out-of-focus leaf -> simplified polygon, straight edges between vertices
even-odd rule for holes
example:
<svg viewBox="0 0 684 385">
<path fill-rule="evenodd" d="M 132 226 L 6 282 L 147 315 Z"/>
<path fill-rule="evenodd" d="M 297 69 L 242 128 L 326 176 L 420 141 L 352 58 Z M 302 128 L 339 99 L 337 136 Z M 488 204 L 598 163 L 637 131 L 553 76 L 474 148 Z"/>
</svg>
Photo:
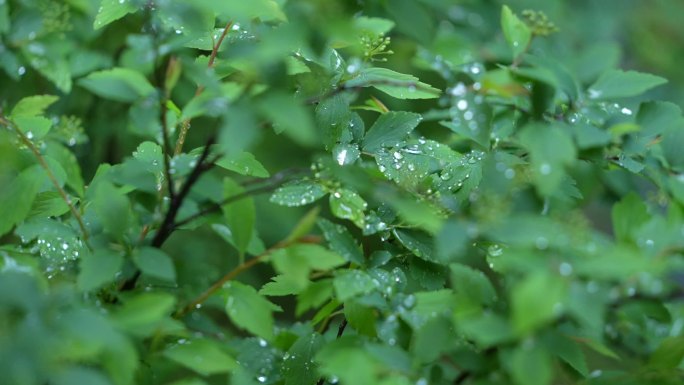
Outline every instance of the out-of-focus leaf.
<svg viewBox="0 0 684 385">
<path fill-rule="evenodd" d="M 105 284 L 112 282 L 116 279 L 116 275 L 122 268 L 124 260 L 121 253 L 103 249 L 99 249 L 91 253 L 87 253 L 81 257 L 80 266 L 80 270 L 77 281 L 78 288 L 83 291 L 90 291 L 97 289 Z"/>
<path fill-rule="evenodd" d="M 668 81 L 661 77 L 649 74 L 632 71 L 610 70 L 603 73 L 599 78 L 588 90 L 588 94 L 591 99 L 605 100 L 606 99 L 630 97 L 638 95 L 650 89 L 660 85 L 664 84 Z"/>
<path fill-rule="evenodd" d="M 225 311 L 235 325 L 267 340 L 272 340 L 274 331 L 273 311 L 280 311 L 279 307 L 273 304 L 257 293 L 255 289 L 250 286 L 237 282 L 230 282 L 224 285 L 223 290 L 226 300 Z"/>
<path fill-rule="evenodd" d="M 231 231 L 233 241 L 240 255 L 243 255 L 247 249 L 253 236 L 256 217 L 256 213 L 253 198 L 247 197 L 225 205 L 222 209 L 228 225 Z M 224 197 L 229 197 L 238 195 L 244 192 L 244 188 L 231 179 L 226 178 L 224 181 Z"/>
<path fill-rule="evenodd" d="M 218 346 L 216 342 L 206 339 L 196 339 L 177 343 L 164 350 L 163 355 L 167 358 L 202 375 L 207 376 L 219 373 L 224 373 L 229 372 L 236 368 L 237 364 L 234 359 Z"/>
<path fill-rule="evenodd" d="M 126 68 L 119 68 L 121 67 L 91 73 L 79 81 L 79 84 L 93 93 L 104 98 L 122 102 L 133 102 L 148 96 L 156 91 L 154 88 L 144 76 L 139 72 Z"/>
<path fill-rule="evenodd" d="M 514 14 L 512 10 L 508 6 L 504 5 L 502 9 L 501 18 L 501 24 L 504 35 L 513 53 L 513 57 L 514 59 L 522 53 L 527 50 L 529 44 L 532 36 L 532 34 L 528 26 Z"/>
<path fill-rule="evenodd" d="M 167 281 L 175 281 L 176 277 L 176 271 L 172 260 L 169 256 L 159 249 L 150 247 L 142 247 L 133 256 L 133 260 L 141 271 L 149 276 Z"/>
</svg>

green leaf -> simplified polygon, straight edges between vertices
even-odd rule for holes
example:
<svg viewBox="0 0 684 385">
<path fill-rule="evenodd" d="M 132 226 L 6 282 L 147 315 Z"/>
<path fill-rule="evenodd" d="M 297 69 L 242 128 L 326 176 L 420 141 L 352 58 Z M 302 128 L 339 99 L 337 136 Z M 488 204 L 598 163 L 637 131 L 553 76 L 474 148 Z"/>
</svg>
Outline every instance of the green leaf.
<svg viewBox="0 0 684 385">
<path fill-rule="evenodd" d="M 327 193 L 320 184 L 311 180 L 301 180 L 295 182 L 289 183 L 275 190 L 271 196 L 270 201 L 277 204 L 290 207 L 306 205 L 312 203 L 321 198 Z"/>
<path fill-rule="evenodd" d="M 442 168 L 444 165 L 455 162 L 460 158 L 460 155 L 447 146 L 432 140 L 419 139 L 400 142 L 396 147 L 378 150 L 375 154 L 379 170 L 388 178 L 396 182 L 403 187 L 412 189 L 428 178 L 430 173 Z"/>
<path fill-rule="evenodd" d="M 454 334 L 453 325 L 446 317 L 438 317 L 427 320 L 414 334 L 413 339 L 412 349 L 417 359 L 424 363 L 434 362 L 443 354 L 456 346 L 455 341 L 458 337 Z"/>
<path fill-rule="evenodd" d="M 309 309 L 318 307 L 327 301 L 330 301 L 333 294 L 332 279 L 324 279 L 310 283 L 304 291 L 300 292 L 297 298 L 297 305 L 295 309 L 295 314 L 298 318 L 300 316 Z"/>
<path fill-rule="evenodd" d="M 316 125 L 322 130 L 323 140 L 327 149 L 331 148 L 341 140 L 345 131 L 349 131 L 349 127 L 352 115 L 350 110 L 348 98 L 344 95 L 340 93 L 324 99 L 317 106 L 315 112 Z"/>
<path fill-rule="evenodd" d="M 580 123 L 572 125 L 572 133 L 575 139 L 578 149 L 584 149 L 604 146 L 611 142 L 611 134 L 607 131 L 590 124 Z"/>
<path fill-rule="evenodd" d="M 197 339 L 175 344 L 168 348 L 163 352 L 163 356 L 204 376 L 208 376 L 220 373 L 226 373 L 231 371 L 238 366 L 235 359 L 222 350 L 216 342 L 206 339 Z"/>
<path fill-rule="evenodd" d="M 97 185 L 93 205 L 94 209 L 106 232 L 117 238 L 121 238 L 129 230 L 130 216 L 130 204 L 125 194 L 122 193 L 120 189 L 115 188 L 113 184 L 103 181 Z"/>
<path fill-rule="evenodd" d="M 372 307 L 362 305 L 352 300 L 344 302 L 344 314 L 350 326 L 354 328 L 358 333 L 371 337 L 376 337 L 377 334 L 376 329 L 376 324 L 378 320 L 378 311 Z"/>
<path fill-rule="evenodd" d="M 175 267 L 172 260 L 169 256 L 159 249 L 151 247 L 142 247 L 133 254 L 133 260 L 140 270 L 145 274 L 162 280 L 174 282 L 176 278 L 176 274 Z"/>
<path fill-rule="evenodd" d="M 14 226 L 22 222 L 29 213 L 43 179 L 36 177 L 35 169 L 28 169 L 23 171 L 7 185 L 0 190 L 0 221 L 0 236 L 6 233 Z"/>
<path fill-rule="evenodd" d="M 44 117 L 36 116 L 19 116 L 14 119 L 14 122 L 19 129 L 25 134 L 28 139 L 37 140 L 43 139 L 48 133 L 52 125 L 52 121 Z"/>
<path fill-rule="evenodd" d="M 457 320 L 457 324 L 459 329 L 467 336 L 475 341 L 479 347 L 484 348 L 490 347 L 514 339 L 514 333 L 511 326 L 505 318 L 489 312 L 477 316 Z"/>
<path fill-rule="evenodd" d="M 399 111 L 401 112 L 389 112 L 380 116 L 369 130 L 366 135 L 363 141 L 363 149 L 368 152 L 374 153 L 383 147 L 392 147 L 398 144 L 410 133 L 415 129 L 422 119 L 420 115 L 415 113 Z"/>
<path fill-rule="evenodd" d="M 313 385 L 318 381 L 319 375 L 317 372 L 317 365 L 312 361 L 317 353 L 325 344 L 323 337 L 316 333 L 312 333 L 301 336 L 288 350 L 283 359 L 283 374 L 285 385 Z"/>
<path fill-rule="evenodd" d="M 259 294 L 269 296 L 280 296 L 295 295 L 300 293 L 306 287 L 302 287 L 300 283 L 286 275 L 279 275 L 271 278 L 271 282 L 267 282 L 259 291 Z"/>
<path fill-rule="evenodd" d="M 332 250 L 338 253 L 347 260 L 355 263 L 359 265 L 363 265 L 365 261 L 361 247 L 356 242 L 354 238 L 344 226 L 333 223 L 325 219 L 322 218 L 317 221 L 318 225 L 329 244 Z"/>
<path fill-rule="evenodd" d="M 530 152 L 532 171 L 535 184 L 539 192 L 543 195 L 548 195 L 553 194 L 560 185 L 566 176 L 565 167 L 575 161 L 576 155 L 576 150 L 566 127 L 555 124 L 551 125 L 541 124 L 530 124 L 525 127 L 520 134 L 520 139 L 522 143 Z"/>
<path fill-rule="evenodd" d="M 362 294 L 368 293 L 374 290 L 376 286 L 371 276 L 364 272 L 359 270 L 345 270 L 337 272 L 333 281 L 333 285 L 338 300 L 342 302 Z"/>
<path fill-rule="evenodd" d="M 292 242 L 308 234 L 311 230 L 315 224 L 317 218 L 320 211 L 320 207 L 314 207 L 305 214 L 297 223 L 292 229 L 284 241 L 287 243 Z"/>
<path fill-rule="evenodd" d="M 548 352 L 539 346 L 527 347 L 522 346 L 517 348 L 511 355 L 510 360 L 511 373 L 514 381 L 517 385 L 549 385 L 553 378 L 553 371 L 552 362 Z"/>
<path fill-rule="evenodd" d="M 79 266 L 80 270 L 77 281 L 78 288 L 82 291 L 92 291 L 99 288 L 108 283 L 113 282 L 116 278 L 116 274 L 120 272 L 124 262 L 122 253 L 104 249 L 98 248 L 91 253 L 87 253 L 81 257 Z"/>
<path fill-rule="evenodd" d="M 272 0 L 255 0 L 247 2 L 223 2 L 217 3 L 212 0 L 196 0 L 192 2 L 197 5 L 210 10 L 226 18 L 231 18 L 231 20 L 237 20 L 242 23 L 251 21 L 253 19 L 257 18 L 263 21 L 285 21 L 286 17 L 279 5 L 279 2 Z"/>
<path fill-rule="evenodd" d="M 331 251 L 319 245 L 311 244 L 297 244 L 274 252 L 271 256 L 272 263 L 276 271 L 287 276 L 295 284 L 303 289 L 309 282 L 308 278 L 311 271 L 325 271 L 345 264 L 346 260 L 338 254 Z"/>
<path fill-rule="evenodd" d="M 273 128 L 276 133 L 283 133 L 299 144 L 303 146 L 313 145 L 316 141 L 317 137 L 313 119 L 308 109 L 304 107 L 301 103 L 290 94 L 275 92 L 270 92 L 259 101 L 258 109 L 262 114 L 273 123 Z"/>
<path fill-rule="evenodd" d="M 36 197 L 31 207 L 28 217 L 52 217 L 50 216 L 58 217 L 66 213 L 70 210 L 69 207 L 62 197 L 60 193 L 56 191 L 46 191 L 48 192 L 39 193 Z"/>
<path fill-rule="evenodd" d="M 651 218 L 648 212 L 648 208 L 639 195 L 635 193 L 630 193 L 619 202 L 613 205 L 612 212 L 612 217 L 613 231 L 617 240 L 621 242 L 636 241 L 636 231 Z"/>
<path fill-rule="evenodd" d="M 337 217 L 343 219 L 349 219 L 360 228 L 363 228 L 365 221 L 365 216 L 364 211 L 367 207 L 367 203 L 354 191 L 342 188 L 330 194 L 330 208 L 332 213 Z"/>
<path fill-rule="evenodd" d="M 496 292 L 492 284 L 484 273 L 467 266 L 459 264 L 450 264 L 451 274 L 451 282 L 457 297 L 458 307 L 457 312 L 461 313 L 466 313 L 479 310 L 481 305 L 490 305 L 496 298 Z"/>
<path fill-rule="evenodd" d="M 46 109 L 53 104 L 59 99 L 57 96 L 49 95 L 36 95 L 23 98 L 18 102 L 12 110 L 10 117 L 13 119 L 20 116 L 36 116 L 43 115 Z"/>
<path fill-rule="evenodd" d="M 431 240 L 428 234 L 424 232 L 408 229 L 404 230 L 394 229 L 393 233 L 399 242 L 416 256 L 424 260 L 437 263 L 441 262 L 435 255 Z"/>
<path fill-rule="evenodd" d="M 128 299 L 113 313 L 111 317 L 118 326 L 130 331 L 139 331 L 150 332 L 163 321 L 168 318 L 176 303 L 176 298 L 171 294 L 159 292 L 150 292 L 136 295 Z"/>
<path fill-rule="evenodd" d="M 347 88 L 366 87 L 371 86 L 393 97 L 400 99 L 430 99 L 439 97 L 441 93 L 440 90 L 420 81 L 417 77 L 407 74 L 400 73 L 384 68 L 371 67 L 360 70 L 357 76 L 342 85 Z"/>
<path fill-rule="evenodd" d="M 266 178 L 270 176 L 269 172 L 264 167 L 254 156 L 254 155 L 248 152 L 242 152 L 235 155 L 223 157 L 216 162 L 216 165 L 223 168 L 237 173 L 242 175 L 251 176 L 262 178 Z"/>
<path fill-rule="evenodd" d="M 253 198 L 248 197 L 225 205 L 222 208 L 227 224 L 230 229 L 234 243 L 240 255 L 244 255 L 249 245 L 254 232 L 254 227 L 256 220 L 256 212 Z M 231 179 L 227 178 L 224 181 L 224 197 L 228 197 L 235 196 L 244 192 L 244 188 Z"/>
<path fill-rule="evenodd" d="M 680 173 L 684 173 L 684 152 L 679 144 L 684 143 L 684 121 L 677 127 L 673 127 L 664 132 L 662 138 L 661 147 L 665 158 L 669 166 L 675 171 Z"/>
<path fill-rule="evenodd" d="M 684 358 L 684 337 L 680 336 L 676 337 L 669 337 L 663 340 L 655 351 L 651 355 L 648 363 L 650 367 L 661 369 L 677 369 Z"/>
<path fill-rule="evenodd" d="M 376 385 L 377 383 L 375 372 L 380 370 L 380 367 L 375 359 L 361 346 L 356 345 L 350 340 L 342 339 L 326 345 L 316 356 L 316 360 L 320 365 L 320 372 L 325 375 L 339 378 L 341 384 L 368 385 Z"/>
<path fill-rule="evenodd" d="M 502 8 L 501 17 L 501 25 L 505 38 L 509 45 L 513 53 L 513 57 L 514 59 L 527 50 L 529 44 L 532 38 L 532 34 L 528 26 L 516 16 L 508 6 L 504 5 Z"/>
<path fill-rule="evenodd" d="M 127 14 L 136 12 L 139 8 L 134 1 L 106 0 L 102 0 L 93 24 L 93 28 L 97 30 L 127 15 Z"/>
<path fill-rule="evenodd" d="M 115 68 L 111 69 L 94 72 L 79 81 L 79 84 L 93 93 L 104 98 L 122 102 L 134 102 L 145 97 L 149 96 L 155 92 L 155 89 L 141 73 L 127 68 Z"/>
<path fill-rule="evenodd" d="M 603 73 L 599 78 L 588 90 L 588 94 L 591 99 L 596 99 L 600 100 L 630 97 L 639 95 L 654 87 L 667 83 L 666 79 L 654 75 L 632 71 L 610 70 Z"/>
<path fill-rule="evenodd" d="M 223 289 L 226 300 L 225 310 L 231 320 L 235 325 L 267 340 L 272 340 L 274 329 L 273 311 L 280 311 L 279 307 L 273 304 L 257 293 L 255 289 L 250 286 L 237 282 L 229 282 L 224 285 Z"/>
<path fill-rule="evenodd" d="M 147 141 L 142 143 L 141 143 L 133 153 L 133 157 L 139 161 L 144 165 L 146 170 L 156 175 L 161 175 L 164 168 L 163 152 L 161 146 L 152 142 Z"/>
<path fill-rule="evenodd" d="M 570 338 L 565 336 L 558 332 L 554 332 L 547 335 L 544 341 L 548 350 L 564 361 L 584 377 L 589 376 L 589 371 L 585 355 L 579 343 Z"/>
<path fill-rule="evenodd" d="M 534 273 L 523 280 L 513 287 L 511 295 L 512 317 L 515 330 L 522 335 L 528 334 L 561 314 L 563 310 L 563 301 L 565 300 L 567 288 L 565 283 L 559 277 L 544 273 Z"/>
</svg>

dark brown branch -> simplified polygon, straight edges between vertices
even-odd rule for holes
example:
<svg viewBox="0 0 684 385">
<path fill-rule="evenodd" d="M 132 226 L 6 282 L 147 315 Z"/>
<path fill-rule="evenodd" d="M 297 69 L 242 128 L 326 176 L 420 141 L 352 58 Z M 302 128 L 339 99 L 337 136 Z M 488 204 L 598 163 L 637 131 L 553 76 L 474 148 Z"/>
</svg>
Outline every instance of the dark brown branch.
<svg viewBox="0 0 684 385">
<path fill-rule="evenodd" d="M 210 153 L 210 149 L 215 140 L 213 135 L 207 142 L 199 158 L 195 167 L 189 175 L 178 193 L 172 199 L 168 210 L 151 243 L 152 247 L 160 248 L 172 233 L 175 228 L 175 223 L 176 217 L 185 199 L 195 184 L 203 173 L 209 170 L 214 166 L 214 162 L 207 162 Z M 132 277 L 125 281 L 120 287 L 120 291 L 128 291 L 133 289 L 141 274 L 138 269 Z"/>
</svg>

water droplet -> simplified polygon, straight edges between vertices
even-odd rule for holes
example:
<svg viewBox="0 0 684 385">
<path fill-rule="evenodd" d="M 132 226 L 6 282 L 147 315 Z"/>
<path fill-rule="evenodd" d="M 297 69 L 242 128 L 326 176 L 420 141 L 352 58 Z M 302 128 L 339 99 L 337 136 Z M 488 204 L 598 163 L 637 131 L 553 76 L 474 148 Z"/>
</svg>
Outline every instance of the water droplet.
<svg viewBox="0 0 684 385">
<path fill-rule="evenodd" d="M 505 178 L 511 180 L 509 179 L 513 179 L 515 176 L 515 170 L 514 170 L 510 168 L 508 169 L 506 169 L 504 173 Z"/>
<path fill-rule="evenodd" d="M 34 135 L 32 132 L 33 131 L 29 131 L 26 133 L 26 137 L 29 139 L 33 139 Z"/>
<path fill-rule="evenodd" d="M 620 110 L 622 114 L 627 115 L 632 115 L 633 113 L 631 109 L 625 107 Z"/>
<path fill-rule="evenodd" d="M 538 237 L 535 242 L 536 247 L 540 250 L 544 250 L 547 248 L 549 244 L 548 240 L 544 237 Z"/>
<path fill-rule="evenodd" d="M 393 153 L 393 157 L 398 160 L 400 160 L 404 157 L 403 156 L 400 152 L 396 151 Z"/>
<path fill-rule="evenodd" d="M 17 72 L 19 76 L 23 76 L 26 72 L 26 68 L 24 66 L 20 66 L 17 71 Z"/>
<path fill-rule="evenodd" d="M 339 165 L 343 165 L 345 164 L 345 160 L 347 156 L 347 151 L 346 149 L 342 149 L 337 155 L 336 158 L 337 162 Z"/>
<path fill-rule="evenodd" d="M 260 338 L 259 341 L 259 346 L 264 347 L 268 346 L 267 345 L 267 343 L 264 339 Z"/>
<path fill-rule="evenodd" d="M 468 107 L 468 103 L 467 101 L 462 99 L 457 102 L 457 108 L 462 111 L 466 110 Z"/>
<path fill-rule="evenodd" d="M 540 167 L 539 170 L 542 175 L 548 175 L 550 174 L 552 170 L 551 165 L 547 163 L 543 163 Z"/>
<path fill-rule="evenodd" d="M 562 262 L 559 267 L 559 271 L 562 276 L 569 276 L 573 271 L 572 265 L 566 262 Z"/>
</svg>

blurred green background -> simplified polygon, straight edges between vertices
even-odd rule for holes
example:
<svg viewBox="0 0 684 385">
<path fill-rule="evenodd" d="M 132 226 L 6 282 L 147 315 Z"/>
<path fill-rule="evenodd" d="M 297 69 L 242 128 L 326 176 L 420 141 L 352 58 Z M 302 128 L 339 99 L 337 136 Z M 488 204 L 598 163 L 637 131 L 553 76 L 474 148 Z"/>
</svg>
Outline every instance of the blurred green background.
<svg viewBox="0 0 684 385">
<path fill-rule="evenodd" d="M 340 20 L 350 19 L 356 13 L 393 19 L 397 25 L 391 33 L 393 54 L 385 65 L 401 72 L 415 74 L 428 83 L 443 89 L 453 85 L 439 75 L 439 59 L 421 51 L 421 44 L 451 63 L 481 62 L 490 67 L 506 60 L 507 48 L 500 29 L 501 5 L 508 4 L 517 14 L 526 9 L 542 11 L 558 26 L 560 32 L 535 41 L 536 48 L 542 48 L 577 72 L 584 86 L 591 84 L 605 68 L 618 67 L 652 73 L 669 79 L 670 83 L 651 92 L 647 97 L 672 101 L 684 107 L 684 0 L 359 0 L 353 1 L 289 0 L 280 2 L 299 10 L 302 24 L 296 27 L 309 30 L 320 39 L 309 42 L 312 46 L 324 44 L 326 33 Z M 7 3 L 19 10 L 12 16 L 26 28 L 18 28 L 17 34 L 30 30 L 33 21 L 41 19 L 40 13 L 49 10 L 63 12 L 49 17 L 56 24 L 46 26 L 59 32 L 63 25 L 71 25 L 72 29 L 61 31 L 67 34 L 78 30 L 78 36 L 69 36 L 82 47 L 102 55 L 87 58 L 103 67 L 118 65 L 144 68 L 148 64 L 141 53 L 149 49 L 139 37 L 143 19 L 138 15 L 127 17 L 103 30 L 92 31 L 92 19 L 100 0 L 70 0 L 63 3 L 51 0 L 13 0 Z M 77 85 L 57 106 L 63 114 L 81 117 L 88 141 L 74 147 L 86 180 L 90 180 L 98 165 L 104 162 L 117 163 L 129 156 L 142 140 L 140 136 L 132 135 L 126 126 L 127 106 L 97 98 Z M 197 254 L 192 251 L 201 250 L 208 255 L 185 259 L 193 268 L 180 268 L 195 280 L 194 287 L 204 287 L 223 271 L 225 245 L 219 237 L 207 231 L 204 237 L 179 233 L 171 239 L 169 248 L 176 256 Z M 317 150 L 305 151 L 286 138 L 269 136 L 253 152 L 272 173 L 288 167 L 306 167 L 317 155 Z M 27 68 L 25 75 L 11 77 L 0 70 L 0 101 L 6 108 L 23 97 L 36 93 L 61 94 L 52 83 L 32 69 L 27 62 L 21 64 Z M 258 198 L 259 232 L 266 244 L 271 244 L 286 234 L 303 211 L 266 204 L 268 196 Z M 424 112 L 433 106 L 432 102 L 408 102 L 382 98 L 389 107 Z M 181 105 L 195 93 L 195 84 L 187 82 L 179 85 L 176 100 Z M 187 148 L 203 144 L 202 128 L 207 122 L 197 120 Z M 433 136 L 445 131 L 435 123 L 421 125 L 421 132 Z M 98 68 L 76 68 L 71 70 L 78 77 Z M 63 4 L 69 4 L 79 12 L 64 12 Z M 29 59 L 33 53 L 28 44 L 22 54 Z M 4 46 L 0 46 L 0 65 L 9 68 L 2 58 Z M 214 276 L 200 273 L 215 268 Z M 194 264 L 193 259 L 202 259 L 204 266 Z M 46 48 L 60 50 L 56 45 L 50 46 L 46 39 Z"/>
</svg>

